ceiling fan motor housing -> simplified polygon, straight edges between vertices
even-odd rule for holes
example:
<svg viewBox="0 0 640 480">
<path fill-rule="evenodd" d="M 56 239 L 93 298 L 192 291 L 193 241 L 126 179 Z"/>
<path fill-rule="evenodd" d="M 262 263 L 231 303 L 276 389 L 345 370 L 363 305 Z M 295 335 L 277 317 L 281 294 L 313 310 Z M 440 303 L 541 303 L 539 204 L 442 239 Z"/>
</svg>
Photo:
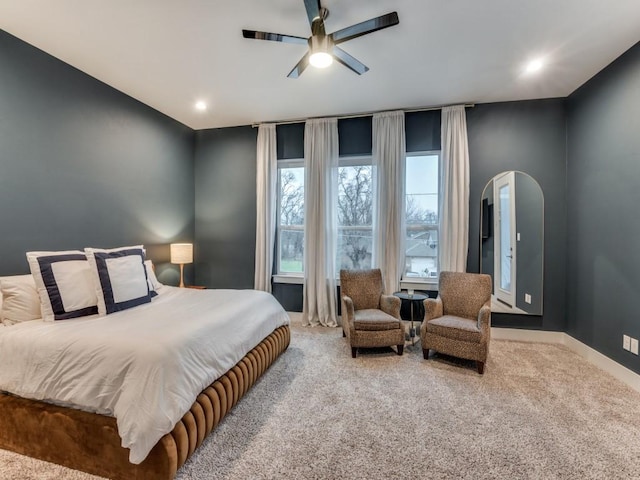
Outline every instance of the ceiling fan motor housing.
<svg viewBox="0 0 640 480">
<path fill-rule="evenodd" d="M 326 35 L 314 35 L 308 38 L 308 42 L 310 50 L 313 53 L 320 52 L 331 53 L 333 49 L 334 45 L 331 37 Z"/>
</svg>

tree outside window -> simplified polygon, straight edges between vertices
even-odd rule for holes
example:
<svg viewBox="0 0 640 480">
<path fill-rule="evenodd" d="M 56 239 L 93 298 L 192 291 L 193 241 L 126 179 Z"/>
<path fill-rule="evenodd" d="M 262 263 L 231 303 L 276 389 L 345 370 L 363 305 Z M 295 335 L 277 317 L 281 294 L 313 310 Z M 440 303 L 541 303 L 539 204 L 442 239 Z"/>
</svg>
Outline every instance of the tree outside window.
<svg viewBox="0 0 640 480">
<path fill-rule="evenodd" d="M 304 245 L 304 166 L 291 166 L 278 168 L 279 176 L 279 207 L 278 250 L 279 254 L 278 261 L 278 273 L 303 273 Z"/>
<path fill-rule="evenodd" d="M 360 165 L 340 166 L 338 173 L 338 199 L 337 210 L 338 218 L 337 269 L 362 269 L 371 268 L 372 262 L 373 230 L 373 202 L 372 167 L 369 160 L 369 165 Z"/>
</svg>

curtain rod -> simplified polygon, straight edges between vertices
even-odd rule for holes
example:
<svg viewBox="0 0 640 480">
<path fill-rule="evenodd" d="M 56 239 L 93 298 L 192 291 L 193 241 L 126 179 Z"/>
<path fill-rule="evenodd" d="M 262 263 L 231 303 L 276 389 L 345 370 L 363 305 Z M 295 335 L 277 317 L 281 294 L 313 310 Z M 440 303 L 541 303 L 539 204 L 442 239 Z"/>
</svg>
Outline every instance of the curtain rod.
<svg viewBox="0 0 640 480">
<path fill-rule="evenodd" d="M 398 109 L 386 110 L 370 112 L 365 112 L 347 115 L 327 115 L 320 117 L 311 117 L 307 118 L 277 121 L 269 121 L 257 123 L 253 123 L 251 127 L 255 128 L 262 124 L 270 124 L 281 125 L 288 124 L 303 123 L 307 120 L 321 118 L 336 117 L 334 118 L 341 119 L 357 118 L 371 116 L 377 113 L 381 113 L 397 111 L 399 110 L 405 113 L 440 110 L 448 105 L 443 106 L 431 107 L 423 107 L 403 109 L 402 108 Z M 471 108 L 475 107 L 475 103 L 467 103 L 463 105 L 466 108 Z"/>
</svg>

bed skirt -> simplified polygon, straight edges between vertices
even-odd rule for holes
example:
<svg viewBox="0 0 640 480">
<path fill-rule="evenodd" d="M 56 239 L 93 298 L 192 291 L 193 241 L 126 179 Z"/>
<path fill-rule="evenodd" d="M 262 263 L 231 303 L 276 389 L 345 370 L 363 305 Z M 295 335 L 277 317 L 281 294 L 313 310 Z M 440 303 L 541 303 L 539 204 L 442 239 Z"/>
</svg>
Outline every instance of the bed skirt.
<svg viewBox="0 0 640 480">
<path fill-rule="evenodd" d="M 286 325 L 276 329 L 226 373 L 201 393 L 191 408 L 175 426 L 171 433 L 164 435 L 140 465 L 131 464 L 128 459 L 129 450 L 122 447 L 115 418 L 63 407 L 6 394 L 0 394 L 0 448 L 69 467 L 78 470 L 116 480 L 150 479 L 157 480 L 172 480 L 177 471 L 201 444 L 204 439 L 265 371 L 290 344 L 290 328 Z"/>
</svg>

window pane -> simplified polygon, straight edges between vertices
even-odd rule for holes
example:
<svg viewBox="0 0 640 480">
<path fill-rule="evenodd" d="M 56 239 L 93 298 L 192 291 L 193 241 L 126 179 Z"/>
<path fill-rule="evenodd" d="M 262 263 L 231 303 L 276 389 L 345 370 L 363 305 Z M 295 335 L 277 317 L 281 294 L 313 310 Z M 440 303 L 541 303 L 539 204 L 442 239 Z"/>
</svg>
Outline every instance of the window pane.
<svg viewBox="0 0 640 480">
<path fill-rule="evenodd" d="M 349 228 L 339 227 L 338 231 L 337 248 L 338 255 L 337 262 L 337 269 L 366 269 L 371 268 L 372 260 L 372 231 L 371 227 Z"/>
<path fill-rule="evenodd" d="M 371 268 L 372 260 L 373 187 L 372 182 L 372 165 L 357 165 L 355 166 L 340 166 L 338 172 L 338 232 L 336 265 L 338 269 L 358 269 Z"/>
<path fill-rule="evenodd" d="M 406 160 L 406 255 L 405 278 L 438 278 L 438 204 L 439 166 L 439 155 L 435 154 L 408 156 Z"/>
<path fill-rule="evenodd" d="M 438 155 L 427 155 L 423 156 L 413 156 L 407 157 L 406 170 L 406 220 L 407 224 L 430 224 L 437 225 L 438 221 L 438 185 L 439 181 L 438 176 L 439 159 Z"/>
<path fill-rule="evenodd" d="M 304 225 L 304 167 L 296 167 L 294 168 L 279 168 L 280 177 L 279 188 L 280 208 L 280 225 Z"/>
<path fill-rule="evenodd" d="M 406 248 L 406 262 L 405 277 L 424 278 L 437 278 L 438 274 L 438 231 L 432 227 L 423 225 L 407 225 Z"/>
<path fill-rule="evenodd" d="M 500 224 L 500 288 L 508 292 L 511 292 L 511 280 L 512 276 L 511 271 L 512 248 L 511 243 L 511 200 L 510 183 L 499 188 L 500 214 L 499 220 Z"/>
<path fill-rule="evenodd" d="M 287 273 L 303 273 L 304 244 L 304 234 L 303 230 L 292 230 L 281 228 L 279 232 L 280 272 Z"/>
<path fill-rule="evenodd" d="M 279 172 L 279 209 L 278 216 L 279 220 L 278 237 L 279 273 L 303 273 L 304 235 L 304 167 L 280 167 Z"/>
</svg>

